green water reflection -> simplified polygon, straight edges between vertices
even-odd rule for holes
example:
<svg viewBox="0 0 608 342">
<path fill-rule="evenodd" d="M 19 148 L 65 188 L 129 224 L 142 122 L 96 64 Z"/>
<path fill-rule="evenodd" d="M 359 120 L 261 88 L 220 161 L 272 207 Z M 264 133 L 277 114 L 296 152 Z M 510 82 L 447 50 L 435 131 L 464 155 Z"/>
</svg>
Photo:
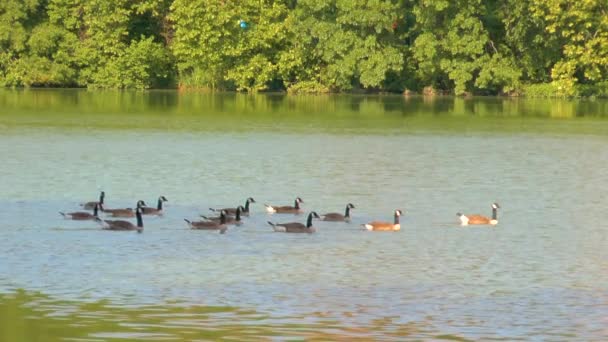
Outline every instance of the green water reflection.
<svg viewBox="0 0 608 342">
<path fill-rule="evenodd" d="M 178 303 L 130 307 L 113 305 L 106 301 L 86 302 L 75 302 L 55 300 L 41 294 L 19 290 L 9 294 L 0 294 L 0 341 L 39 341 L 72 340 L 102 341 L 113 340 L 203 340 L 207 341 L 224 340 L 253 341 L 276 339 L 279 335 L 283 340 L 303 340 L 316 341 L 339 340 L 369 340 L 372 336 L 399 340 L 408 336 L 419 336 L 424 330 L 424 324 L 395 324 L 390 317 L 375 319 L 365 326 L 355 327 L 344 326 L 334 319 L 324 319 L 322 313 L 313 314 L 312 317 L 287 317 L 271 320 L 265 315 L 253 311 L 230 307 L 182 305 Z M 436 338 L 447 339 L 460 339 L 453 335 L 437 335 Z"/>
<path fill-rule="evenodd" d="M 0 127 L 38 127 L 177 130 L 198 131 L 233 131 L 270 130 L 307 132 L 312 131 L 337 132 L 360 132 L 368 134 L 398 132 L 417 132 L 423 130 L 453 132 L 464 132 L 468 131 L 606 134 L 606 127 L 596 125 L 598 120 L 604 120 L 608 115 L 608 100 L 588 100 L 582 101 L 508 98 L 492 98 L 416 97 L 365 95 L 295 96 L 277 94 L 265 94 L 253 95 L 233 93 L 216 94 L 198 93 L 180 93 L 173 91 L 131 92 L 94 92 L 83 90 L 1 90 L 0 95 Z"/>
</svg>

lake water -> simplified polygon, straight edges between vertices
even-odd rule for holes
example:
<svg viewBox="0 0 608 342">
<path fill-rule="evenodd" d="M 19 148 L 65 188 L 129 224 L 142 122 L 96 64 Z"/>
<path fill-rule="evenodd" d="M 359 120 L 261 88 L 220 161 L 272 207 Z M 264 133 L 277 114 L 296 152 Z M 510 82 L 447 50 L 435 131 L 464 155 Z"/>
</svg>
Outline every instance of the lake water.
<svg viewBox="0 0 608 342">
<path fill-rule="evenodd" d="M 399 96 L 298 96 L 159 92 L 127 93 L 62 90 L 2 91 L 0 95 L 0 332 L 1 341 L 142 339 L 157 340 L 428 340 L 607 340 L 608 336 L 608 114 L 608 101 L 525 100 L 521 99 L 406 98 Z M 139 198 L 154 206 L 160 194 L 168 198 L 164 217 L 144 217 L 144 233 L 103 231 L 95 222 L 64 220 L 57 212 L 78 210 L 80 202 L 96 200 L 100 190 L 106 191 L 106 208 L 133 207 Z M 305 211 L 342 212 L 349 201 L 355 205 L 352 224 L 316 222 L 317 234 L 276 234 L 266 222 L 305 221 L 305 215 L 266 215 L 263 203 L 291 205 L 297 195 L 303 199 Z M 244 224 L 223 233 L 188 230 L 184 218 L 195 219 L 212 207 L 236 206 L 252 195 L 256 200 Z M 455 212 L 490 214 L 493 201 L 501 203 L 497 227 L 460 227 Z M 404 210 L 400 232 L 367 232 L 360 224 L 377 219 L 391 221 L 394 209 Z"/>
</svg>

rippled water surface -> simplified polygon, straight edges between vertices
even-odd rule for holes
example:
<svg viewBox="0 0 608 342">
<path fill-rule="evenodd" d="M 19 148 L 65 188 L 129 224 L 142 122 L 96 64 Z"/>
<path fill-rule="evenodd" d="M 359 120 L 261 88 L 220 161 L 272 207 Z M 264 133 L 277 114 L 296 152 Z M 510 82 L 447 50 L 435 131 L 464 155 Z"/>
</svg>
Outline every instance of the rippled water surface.
<svg viewBox="0 0 608 342">
<path fill-rule="evenodd" d="M 608 172 L 608 102 L 504 99 L 405 98 L 394 96 L 350 96 L 316 97 L 271 95 L 147 93 L 101 93 L 70 91 L 1 91 L 0 100 L 0 340 L 219 339 L 254 340 L 389 340 L 426 339 L 481 340 L 608 340 Z M 57 212 L 79 210 L 79 203 L 96 199 L 100 190 L 106 191 L 106 207 L 132 207 L 139 198 L 153 206 L 161 194 L 169 199 L 162 217 L 144 217 L 144 233 L 103 231 L 96 223 L 64 220 Z M 267 215 L 263 203 L 291 205 L 296 196 L 303 198 L 305 210 L 343 212 L 346 203 L 354 203 L 353 223 L 315 222 L 316 234 L 275 234 L 267 222 L 305 221 L 305 215 Z M 250 218 L 223 234 L 189 230 L 182 219 L 210 213 L 208 208 L 241 205 L 248 196 L 256 198 Z M 490 214 L 492 201 L 501 203 L 498 227 L 459 227 L 455 212 Z M 394 209 L 404 210 L 399 233 L 362 231 L 361 224 L 376 219 L 391 220 Z"/>
</svg>

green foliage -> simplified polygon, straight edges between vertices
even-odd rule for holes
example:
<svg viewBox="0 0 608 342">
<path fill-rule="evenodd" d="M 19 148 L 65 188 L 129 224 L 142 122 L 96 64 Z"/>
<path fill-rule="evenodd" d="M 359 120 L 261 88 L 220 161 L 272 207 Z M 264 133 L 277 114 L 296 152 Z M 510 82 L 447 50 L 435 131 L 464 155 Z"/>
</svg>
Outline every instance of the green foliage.
<svg viewBox="0 0 608 342">
<path fill-rule="evenodd" d="M 523 94 L 527 97 L 537 98 L 538 97 L 543 98 L 547 98 L 560 97 L 558 88 L 555 84 L 551 83 L 546 83 L 542 84 L 530 84 L 522 86 L 522 90 Z"/>
<path fill-rule="evenodd" d="M 153 37 L 143 38 L 138 41 L 132 41 L 125 51 L 117 56 L 111 59 L 93 75 L 93 86 L 101 88 L 138 89 L 158 88 L 168 86 L 171 81 L 171 62 L 170 57 L 162 45 L 153 41 Z"/>
<path fill-rule="evenodd" d="M 387 1 L 359 1 L 339 0 L 333 1 L 308 0 L 300 1 L 292 14 L 289 27 L 295 38 L 290 47 L 301 67 L 292 69 L 286 78 L 286 87 L 296 86 L 299 90 L 309 88 L 298 86 L 299 82 L 315 82 L 319 84 L 311 89 L 329 89 L 333 91 L 348 90 L 355 88 L 377 88 L 381 87 L 388 73 L 398 73 L 403 69 L 405 48 L 392 31 L 391 25 L 395 19 L 400 17 L 398 5 Z"/>
<path fill-rule="evenodd" d="M 608 2 L 601 0 L 508 0 L 501 2 L 485 0 L 118 0 L 5 0 L 0 3 L 0 84 L 4 86 L 70 86 L 99 88 L 140 89 L 167 87 L 201 88 L 250 92 L 276 90 L 292 92 L 388 91 L 419 90 L 430 87 L 442 93 L 513 94 L 522 93 L 528 96 L 592 96 L 605 94 L 605 81 L 608 77 Z"/>
</svg>

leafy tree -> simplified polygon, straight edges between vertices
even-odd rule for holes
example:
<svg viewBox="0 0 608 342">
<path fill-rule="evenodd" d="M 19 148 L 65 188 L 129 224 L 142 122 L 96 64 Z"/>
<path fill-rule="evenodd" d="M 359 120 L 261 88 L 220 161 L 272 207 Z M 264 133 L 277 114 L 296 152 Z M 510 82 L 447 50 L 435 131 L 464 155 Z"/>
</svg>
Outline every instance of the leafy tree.
<svg viewBox="0 0 608 342">
<path fill-rule="evenodd" d="M 552 68 L 551 75 L 554 82 L 564 95 L 574 95 L 576 91 L 575 86 L 579 83 L 591 83 L 605 80 L 608 76 L 608 3 L 604 0 L 583 0 L 574 2 L 563 0 L 543 0 L 534 2 L 530 6 L 533 17 L 544 21 L 546 33 L 553 37 L 558 36 L 561 42 L 563 56 Z"/>
</svg>

